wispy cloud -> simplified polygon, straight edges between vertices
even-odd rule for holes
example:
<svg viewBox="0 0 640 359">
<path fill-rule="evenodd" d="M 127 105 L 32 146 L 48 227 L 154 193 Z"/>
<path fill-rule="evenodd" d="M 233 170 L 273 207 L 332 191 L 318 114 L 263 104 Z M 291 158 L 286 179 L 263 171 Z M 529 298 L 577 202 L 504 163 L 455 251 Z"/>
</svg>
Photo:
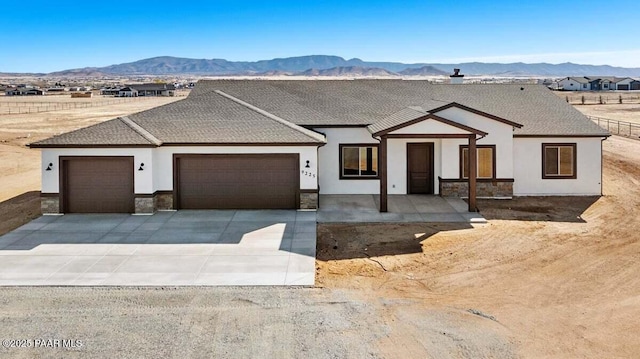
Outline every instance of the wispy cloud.
<svg viewBox="0 0 640 359">
<path fill-rule="evenodd" d="M 597 51 L 583 52 L 562 52 L 529 54 L 517 54 L 471 57 L 460 57 L 454 58 L 436 59 L 428 62 L 440 63 L 479 62 L 494 62 L 505 63 L 518 62 L 535 63 L 540 62 L 555 63 L 574 62 L 572 63 L 601 65 L 605 64 L 614 66 L 631 67 L 640 67 L 640 49 L 633 49 L 631 50 Z"/>
</svg>

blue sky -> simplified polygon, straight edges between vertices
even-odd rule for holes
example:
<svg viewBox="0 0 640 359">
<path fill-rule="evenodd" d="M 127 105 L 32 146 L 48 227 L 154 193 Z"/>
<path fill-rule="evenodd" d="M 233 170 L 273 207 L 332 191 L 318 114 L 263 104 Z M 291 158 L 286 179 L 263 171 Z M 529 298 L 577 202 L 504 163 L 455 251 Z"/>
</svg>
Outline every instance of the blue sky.
<svg viewBox="0 0 640 359">
<path fill-rule="evenodd" d="M 89 66 L 102 66 L 164 55 L 194 58 L 219 58 L 251 61 L 281 57 L 323 54 L 374 61 L 423 62 L 569 62 L 634 67 L 640 67 L 640 31 L 637 27 L 640 4 L 639 0 L 554 0 L 398 1 L 359 0 L 293 1 L 133 1 L 49 1 L 4 1 L 0 8 L 0 18 L 3 30 L 0 34 L 0 72 L 47 72 Z"/>
</svg>

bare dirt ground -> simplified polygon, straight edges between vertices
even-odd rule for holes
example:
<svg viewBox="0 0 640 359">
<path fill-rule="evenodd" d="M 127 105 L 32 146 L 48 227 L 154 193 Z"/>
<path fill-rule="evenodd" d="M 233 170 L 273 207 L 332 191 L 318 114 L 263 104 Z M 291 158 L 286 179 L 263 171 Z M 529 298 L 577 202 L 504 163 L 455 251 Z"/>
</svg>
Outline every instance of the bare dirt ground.
<svg viewBox="0 0 640 359">
<path fill-rule="evenodd" d="M 584 114 L 588 116 L 603 118 L 640 124 L 640 104 L 619 104 L 596 105 L 574 105 L 574 107 Z"/>
<path fill-rule="evenodd" d="M 382 298 L 412 301 L 409 307 L 434 310 L 451 309 L 478 311 L 491 318 L 484 321 L 497 323 L 521 356 L 539 358 L 631 358 L 640 353 L 640 323 L 637 319 L 640 314 L 640 240 L 638 219 L 640 214 L 640 141 L 615 137 L 604 142 L 604 198 L 535 198 L 510 201 L 480 201 L 481 212 L 490 219 L 489 224 L 474 229 L 451 225 L 372 225 L 355 228 L 343 225 L 321 226 L 319 231 L 317 284 L 326 288 L 352 289 L 364 298 Z M 402 314 L 404 306 L 388 306 L 380 309 L 393 328 L 387 350 L 411 349 L 423 355 L 435 357 L 428 347 L 421 347 L 419 340 L 420 330 L 406 322 Z M 478 324 L 463 320 L 456 324 L 463 328 L 473 328 Z"/>
</svg>

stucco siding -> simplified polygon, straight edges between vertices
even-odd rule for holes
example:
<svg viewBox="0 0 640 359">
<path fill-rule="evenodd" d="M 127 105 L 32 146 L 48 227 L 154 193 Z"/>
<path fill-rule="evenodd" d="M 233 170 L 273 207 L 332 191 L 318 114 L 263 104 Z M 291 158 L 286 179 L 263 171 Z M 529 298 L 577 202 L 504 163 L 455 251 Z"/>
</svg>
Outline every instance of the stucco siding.
<svg viewBox="0 0 640 359">
<path fill-rule="evenodd" d="M 42 149 L 42 193 L 59 193 L 60 187 L 59 180 L 60 176 L 59 169 L 59 157 L 64 156 L 134 156 L 134 190 L 136 194 L 150 194 L 154 192 L 153 174 L 154 170 L 153 157 L 151 148 L 117 148 L 112 149 L 106 148 L 82 148 L 70 149 Z M 49 163 L 53 164 L 51 172 L 45 170 Z M 137 171 L 141 163 L 144 163 L 144 171 Z"/>
<path fill-rule="evenodd" d="M 340 179 L 339 148 L 339 144 L 379 144 L 379 142 L 372 137 L 370 133 L 366 128 L 318 128 L 314 130 L 325 134 L 327 139 L 326 145 L 318 149 L 320 194 L 379 194 L 379 180 L 375 179 L 370 180 L 364 179 Z"/>
<path fill-rule="evenodd" d="M 437 115 L 459 123 L 482 131 L 489 134 L 477 141 L 478 145 L 496 145 L 496 176 L 499 178 L 513 178 L 513 127 L 507 124 L 491 119 L 454 107 L 437 113 Z M 443 163 L 452 159 L 457 159 L 459 162 L 459 146 L 468 144 L 468 140 L 463 139 L 461 140 L 443 140 Z M 443 166 L 443 178 L 460 178 L 459 165 L 454 166 Z"/>
<path fill-rule="evenodd" d="M 601 175 L 602 163 L 600 138 L 514 138 L 514 196 L 543 195 L 601 195 Z M 577 163 L 577 179 L 542 179 L 542 143 L 576 143 Z"/>
</svg>

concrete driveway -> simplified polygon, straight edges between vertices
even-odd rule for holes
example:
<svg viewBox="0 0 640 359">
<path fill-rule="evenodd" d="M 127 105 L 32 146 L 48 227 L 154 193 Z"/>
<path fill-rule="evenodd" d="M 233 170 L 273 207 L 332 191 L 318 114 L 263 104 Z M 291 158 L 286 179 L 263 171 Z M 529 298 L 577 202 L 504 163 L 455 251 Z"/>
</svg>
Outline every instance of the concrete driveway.
<svg viewBox="0 0 640 359">
<path fill-rule="evenodd" d="M 0 237 L 0 285 L 112 285 L 116 286 L 137 285 L 313 285 L 315 276 L 316 212 L 276 210 L 254 211 L 182 210 L 175 212 L 159 212 L 150 216 L 141 216 L 121 214 L 71 214 L 60 216 L 44 216 Z"/>
</svg>

